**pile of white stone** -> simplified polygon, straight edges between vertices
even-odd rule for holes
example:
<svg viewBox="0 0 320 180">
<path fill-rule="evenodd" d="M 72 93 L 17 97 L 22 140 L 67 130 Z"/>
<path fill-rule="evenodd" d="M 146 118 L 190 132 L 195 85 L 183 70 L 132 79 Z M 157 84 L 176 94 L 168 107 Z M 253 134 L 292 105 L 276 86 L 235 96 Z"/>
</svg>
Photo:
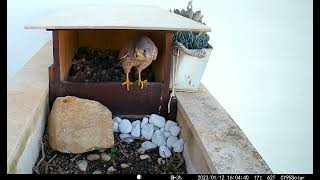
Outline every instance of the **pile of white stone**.
<svg viewBox="0 0 320 180">
<path fill-rule="evenodd" d="M 134 139 L 142 139 L 146 141 L 141 144 L 139 151 L 143 153 L 147 150 L 152 149 L 159 147 L 159 152 L 160 156 L 164 158 L 171 156 L 171 149 L 175 152 L 180 153 L 183 151 L 184 141 L 183 139 L 179 139 L 178 136 L 181 130 L 177 123 L 170 120 L 166 121 L 164 117 L 154 114 L 149 117 L 143 117 L 142 121 L 138 120 L 131 122 L 127 119 L 123 119 L 116 117 L 112 120 L 114 121 L 113 132 L 120 133 L 119 137 L 123 141 L 130 143 L 134 141 Z"/>
</svg>

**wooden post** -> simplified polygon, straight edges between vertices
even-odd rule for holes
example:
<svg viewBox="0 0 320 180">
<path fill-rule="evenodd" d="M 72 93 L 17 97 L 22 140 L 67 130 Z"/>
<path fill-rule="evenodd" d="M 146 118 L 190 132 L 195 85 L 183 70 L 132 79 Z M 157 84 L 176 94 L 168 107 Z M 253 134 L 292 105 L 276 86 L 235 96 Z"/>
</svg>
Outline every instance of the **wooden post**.
<svg viewBox="0 0 320 180">
<path fill-rule="evenodd" d="M 172 43 L 173 33 L 171 32 L 166 32 L 164 40 L 165 46 L 164 50 L 165 49 L 163 65 L 163 72 L 164 80 L 163 93 L 161 107 L 161 115 L 165 116 L 166 117 L 168 113 L 168 107 L 167 109 L 168 104 L 169 94 L 170 73 L 170 67 L 172 60 Z"/>
</svg>

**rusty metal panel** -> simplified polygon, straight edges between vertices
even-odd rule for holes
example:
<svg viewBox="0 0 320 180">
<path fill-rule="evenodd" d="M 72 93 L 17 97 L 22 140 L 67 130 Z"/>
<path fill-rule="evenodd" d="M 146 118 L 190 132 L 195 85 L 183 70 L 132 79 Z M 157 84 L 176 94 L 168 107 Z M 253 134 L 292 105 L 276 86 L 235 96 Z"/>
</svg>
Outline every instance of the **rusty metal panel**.
<svg viewBox="0 0 320 180">
<path fill-rule="evenodd" d="M 130 92 L 121 86 L 121 82 L 94 83 L 77 83 L 65 81 L 57 81 L 52 83 L 52 87 L 56 90 L 52 95 L 52 99 L 58 97 L 70 95 L 71 96 L 76 96 L 80 98 L 84 98 L 98 101 L 107 107 L 111 110 L 113 114 L 122 114 L 133 115 L 150 114 L 155 113 L 160 114 L 159 107 L 161 104 L 163 86 L 163 83 L 154 82 L 150 82 L 144 89 L 141 89 L 137 86 L 131 86 Z"/>
</svg>

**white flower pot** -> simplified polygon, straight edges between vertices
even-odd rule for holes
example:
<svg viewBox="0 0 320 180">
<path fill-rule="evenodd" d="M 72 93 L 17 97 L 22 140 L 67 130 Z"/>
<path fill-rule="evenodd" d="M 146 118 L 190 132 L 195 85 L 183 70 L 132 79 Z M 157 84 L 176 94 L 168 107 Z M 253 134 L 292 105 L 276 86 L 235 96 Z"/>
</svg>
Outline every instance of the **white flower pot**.
<svg viewBox="0 0 320 180">
<path fill-rule="evenodd" d="M 178 61 L 177 70 L 175 73 L 175 91 L 195 92 L 197 91 L 200 84 L 200 81 L 210 56 L 212 49 L 213 48 L 209 45 L 211 47 L 206 49 L 206 53 L 204 57 L 201 58 L 188 55 L 184 51 L 180 50 L 180 53 Z M 174 79 L 173 75 L 173 71 L 176 65 L 176 61 L 177 61 L 176 57 L 173 53 L 172 63 L 170 69 L 170 84 L 169 86 L 172 91 Z"/>
</svg>

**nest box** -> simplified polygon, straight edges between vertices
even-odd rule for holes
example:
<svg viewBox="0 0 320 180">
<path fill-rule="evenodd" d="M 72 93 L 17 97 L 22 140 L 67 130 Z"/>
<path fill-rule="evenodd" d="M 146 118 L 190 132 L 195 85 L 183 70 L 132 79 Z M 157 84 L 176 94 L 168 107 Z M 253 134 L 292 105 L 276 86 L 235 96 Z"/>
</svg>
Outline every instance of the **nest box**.
<svg viewBox="0 0 320 180">
<path fill-rule="evenodd" d="M 172 56 L 172 40 L 173 34 L 177 31 L 210 31 L 209 27 L 197 22 L 178 15 L 166 10 L 151 6 L 110 6 L 106 7 L 96 6 L 71 8 L 61 12 L 50 14 L 29 25 L 25 26 L 26 29 L 45 29 L 52 32 L 53 53 L 54 63 L 49 68 L 49 101 L 50 107 L 57 97 L 69 95 L 99 101 L 110 109 L 114 115 L 142 115 L 154 113 L 166 116 L 169 93 L 170 67 Z M 141 89 L 137 86 L 131 86 L 129 91 L 118 82 L 81 83 L 68 81 L 69 72 L 73 58 L 79 47 L 87 47 L 109 49 L 107 48 L 119 49 L 131 39 L 143 35 L 150 38 L 158 48 L 158 56 L 156 61 L 151 64 L 155 77 L 155 82 L 150 82 L 145 88 Z"/>
</svg>

